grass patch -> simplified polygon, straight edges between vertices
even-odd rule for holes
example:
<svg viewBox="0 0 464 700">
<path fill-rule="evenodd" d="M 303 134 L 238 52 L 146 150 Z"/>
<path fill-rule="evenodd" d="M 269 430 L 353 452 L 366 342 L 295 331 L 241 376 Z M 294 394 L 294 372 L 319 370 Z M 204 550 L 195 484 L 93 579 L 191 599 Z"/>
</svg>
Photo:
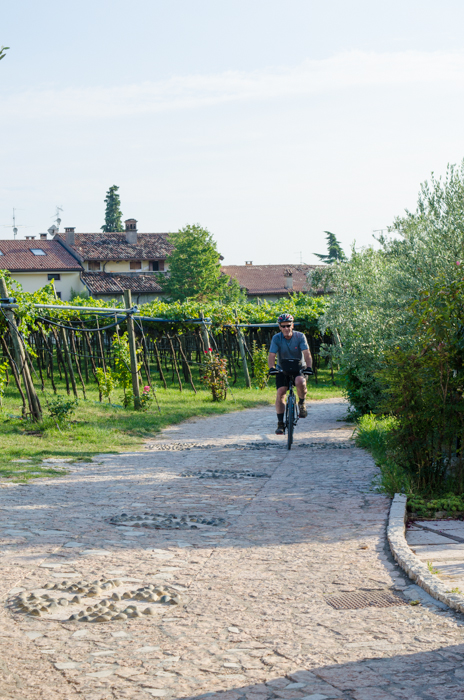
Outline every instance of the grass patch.
<svg viewBox="0 0 464 700">
<path fill-rule="evenodd" d="M 392 497 L 397 493 L 411 493 L 412 487 L 409 476 L 404 468 L 392 458 L 392 445 L 391 434 L 395 424 L 395 418 L 390 416 L 384 417 L 378 417 L 373 414 L 366 414 L 359 419 L 355 433 L 355 441 L 358 446 L 370 452 L 381 473 L 374 478 L 374 486 L 377 491 L 385 493 Z"/>
<path fill-rule="evenodd" d="M 121 452 L 140 449 L 144 439 L 153 437 L 165 427 L 195 417 L 218 415 L 237 410 L 272 404 L 275 399 L 275 386 L 260 390 L 256 388 L 247 389 L 239 382 L 228 394 L 226 401 L 218 403 L 212 401 L 210 392 L 200 388 L 196 396 L 190 386 L 185 386 L 182 394 L 176 385 L 166 389 L 155 386 L 161 413 L 153 403 L 148 411 L 143 413 L 124 409 L 118 393 L 113 396 L 113 403 L 99 403 L 97 387 L 93 383 L 86 386 L 87 400 L 80 399 L 72 421 L 65 427 L 59 427 L 47 416 L 41 424 L 34 424 L 20 418 L 20 401 L 16 388 L 11 381 L 5 392 L 0 419 L 0 478 L 23 482 L 42 477 L 57 477 L 66 473 L 65 465 L 43 464 L 44 459 L 69 459 L 73 461 L 87 461 L 97 454 Z M 308 383 L 308 399 L 316 400 L 342 396 L 342 388 L 332 385 L 329 370 L 320 370 L 318 386 L 312 377 Z M 64 383 L 57 382 L 58 395 L 66 396 Z M 43 394 L 39 392 L 44 414 L 48 414 Z M 46 389 L 46 394 L 51 398 L 54 394 Z M 20 463 L 14 460 L 29 460 Z"/>
<path fill-rule="evenodd" d="M 374 480 L 374 485 L 377 491 L 385 493 L 392 497 L 397 493 L 408 494 L 407 511 L 411 520 L 419 519 L 464 518 L 464 496 L 455 494 L 451 491 L 444 493 L 423 495 L 415 486 L 406 470 L 394 460 L 394 447 L 392 443 L 391 434 L 395 426 L 395 417 L 377 417 L 371 413 L 359 419 L 354 440 L 358 446 L 370 452 L 381 472 Z"/>
</svg>

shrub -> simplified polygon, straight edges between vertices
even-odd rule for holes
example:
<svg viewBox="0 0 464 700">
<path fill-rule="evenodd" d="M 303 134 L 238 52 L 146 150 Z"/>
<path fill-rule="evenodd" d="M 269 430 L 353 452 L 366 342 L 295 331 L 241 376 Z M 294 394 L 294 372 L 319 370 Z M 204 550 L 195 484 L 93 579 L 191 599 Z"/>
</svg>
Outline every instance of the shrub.
<svg viewBox="0 0 464 700">
<path fill-rule="evenodd" d="M 0 406 L 2 405 L 2 401 L 3 397 L 7 384 L 7 380 L 8 362 L 6 361 L 0 364 Z"/>
<path fill-rule="evenodd" d="M 48 409 L 50 416 L 58 425 L 65 426 L 70 420 L 77 406 L 77 402 L 75 399 L 71 399 L 64 396 L 57 395 L 55 397 L 48 399 Z"/>
<path fill-rule="evenodd" d="M 123 390 L 122 403 L 126 409 L 133 404 L 134 400 L 132 384 L 132 374 L 131 369 L 129 344 L 127 331 L 121 335 L 114 334 L 112 340 L 112 345 L 115 358 L 115 371 L 114 376 L 117 383 Z M 139 371 L 142 363 L 137 363 L 137 372 Z M 137 349 L 137 357 L 143 350 Z"/>
<path fill-rule="evenodd" d="M 205 362 L 202 368 L 202 382 L 211 389 L 213 401 L 221 401 L 226 399 L 228 384 L 227 361 L 225 358 L 221 358 L 218 353 L 214 353 L 210 347 L 205 353 Z"/>
<path fill-rule="evenodd" d="M 268 357 L 269 351 L 266 345 L 264 344 L 259 348 L 255 340 L 253 340 L 252 351 L 254 374 L 254 378 L 256 379 L 259 389 L 264 390 L 268 383 L 269 374 L 268 361 Z"/>
<path fill-rule="evenodd" d="M 106 373 L 101 367 L 96 368 L 96 373 L 100 394 L 105 397 L 111 402 L 111 395 L 114 390 L 116 383 L 116 379 L 110 367 L 106 367 Z"/>
<path fill-rule="evenodd" d="M 407 512 L 423 518 L 431 518 L 441 512 L 447 515 L 452 516 L 464 512 L 464 498 L 453 493 L 448 493 L 439 498 L 431 499 L 425 498 L 419 495 L 413 495 L 408 498 L 407 505 Z"/>
<path fill-rule="evenodd" d="M 144 411 L 148 410 L 154 398 L 153 392 L 150 386 L 145 386 L 140 396 L 140 410 Z"/>
<path fill-rule="evenodd" d="M 464 489 L 464 279 L 448 282 L 441 276 L 429 291 L 423 292 L 410 307 L 410 311 L 416 322 L 416 331 L 412 337 L 414 345 L 412 350 L 404 350 L 398 347 L 386 354 L 384 367 L 378 374 L 384 388 L 383 410 L 396 416 L 396 423 L 392 435 L 401 460 L 419 490 L 436 492 L 448 487 L 460 494 Z"/>
</svg>

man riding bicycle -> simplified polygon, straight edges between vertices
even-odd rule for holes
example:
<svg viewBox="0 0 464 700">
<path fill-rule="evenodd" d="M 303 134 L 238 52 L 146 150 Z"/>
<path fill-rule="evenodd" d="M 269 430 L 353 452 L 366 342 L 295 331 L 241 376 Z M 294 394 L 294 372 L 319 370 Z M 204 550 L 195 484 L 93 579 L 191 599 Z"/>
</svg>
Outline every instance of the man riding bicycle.
<svg viewBox="0 0 464 700">
<path fill-rule="evenodd" d="M 305 400 L 307 391 L 306 384 L 306 377 L 301 373 L 312 374 L 312 358 L 306 338 L 304 334 L 295 330 L 293 325 L 294 319 L 292 315 L 283 312 L 277 319 L 281 331 L 272 337 L 268 358 L 268 363 L 270 374 L 276 374 L 276 385 L 277 389 L 276 408 L 278 424 L 275 433 L 281 436 L 285 431 L 284 417 L 285 409 L 285 397 L 289 388 L 287 375 L 277 371 L 282 369 L 279 364 L 275 367 L 276 354 L 279 361 L 293 359 L 300 360 L 300 374 L 295 377 L 295 384 L 299 399 L 299 417 L 304 419 L 307 415 Z"/>
</svg>

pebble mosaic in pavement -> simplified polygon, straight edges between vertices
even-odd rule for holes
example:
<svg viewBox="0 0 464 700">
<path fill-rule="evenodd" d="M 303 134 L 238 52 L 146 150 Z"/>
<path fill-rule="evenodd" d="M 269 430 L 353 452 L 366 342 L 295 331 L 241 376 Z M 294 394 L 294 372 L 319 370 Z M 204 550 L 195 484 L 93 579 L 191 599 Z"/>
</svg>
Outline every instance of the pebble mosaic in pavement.
<svg viewBox="0 0 464 700">
<path fill-rule="evenodd" d="M 450 611 L 411 583 L 393 561 L 386 546 L 385 529 L 390 500 L 370 489 L 375 470 L 371 457 L 349 443 L 352 429 L 341 421 L 347 407 L 340 399 L 309 403 L 308 418 L 298 423 L 294 449 L 288 454 L 283 439 L 273 435 L 275 416 L 270 407 L 184 423 L 165 431 L 161 440 L 151 440 L 146 451 L 102 456 L 88 464 L 71 465 L 68 476 L 27 485 L 0 483 L 0 591 L 3 601 L 0 624 L 0 698 L 19 700 L 91 700 L 203 698 L 222 700 L 323 700 L 330 697 L 351 700 L 452 700 L 464 698 L 463 616 Z M 52 613 L 39 617 L 11 607 L 13 600 L 37 601 L 39 595 L 57 595 L 73 586 L 101 588 L 93 600 L 106 601 L 119 590 L 143 593 L 163 587 L 180 596 L 178 605 L 156 605 L 156 614 L 102 622 L 55 619 Z M 142 517 L 147 513 L 224 517 L 228 525 L 194 529 L 117 528 L 108 521 L 117 513 Z M 391 592 L 418 605 L 337 610 L 326 603 L 327 596 L 369 591 Z M 187 470 L 213 470 L 219 467 L 231 470 L 251 470 L 268 474 L 270 478 L 205 480 L 180 477 Z M 208 449 L 157 449 L 174 443 L 208 445 Z M 264 444 L 260 449 L 246 449 L 243 444 Z"/>
<path fill-rule="evenodd" d="M 269 478 L 270 475 L 262 472 L 255 472 L 251 470 L 241 470 L 219 469 L 208 469 L 206 470 L 186 471 L 181 473 L 181 477 L 193 477 L 211 479 L 223 478 L 224 479 L 237 479 L 260 478 Z"/>
<path fill-rule="evenodd" d="M 114 516 L 108 520 L 110 523 L 119 527 L 124 527 L 160 529 L 173 529 L 177 530 L 182 529 L 209 529 L 210 526 L 215 527 L 220 526 L 224 527 L 228 525 L 225 518 L 193 514 L 187 515 L 180 515 L 164 513 L 152 513 L 146 512 L 142 515 L 129 515 L 124 513 L 119 516 Z"/>
</svg>

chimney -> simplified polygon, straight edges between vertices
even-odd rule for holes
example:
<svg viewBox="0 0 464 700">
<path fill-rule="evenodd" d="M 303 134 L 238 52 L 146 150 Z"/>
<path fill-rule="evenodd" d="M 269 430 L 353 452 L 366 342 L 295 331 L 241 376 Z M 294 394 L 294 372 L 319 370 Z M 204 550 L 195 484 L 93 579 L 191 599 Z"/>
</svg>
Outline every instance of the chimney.
<svg viewBox="0 0 464 700">
<path fill-rule="evenodd" d="M 133 219 L 129 219 L 125 221 L 125 230 L 126 242 L 130 244 L 137 244 L 137 220 Z"/>
<path fill-rule="evenodd" d="M 66 242 L 69 246 L 73 246 L 75 243 L 75 227 L 65 227 L 65 234 Z"/>
<path fill-rule="evenodd" d="M 290 291 L 293 290 L 293 273 L 291 269 L 287 269 L 284 271 L 285 281 L 284 285 L 285 289 L 286 289 Z"/>
<path fill-rule="evenodd" d="M 26 240 L 34 240 L 35 238 L 35 236 L 30 235 L 26 235 Z"/>
<path fill-rule="evenodd" d="M 47 233 L 40 233 L 40 239 L 43 240 L 47 240 Z"/>
<path fill-rule="evenodd" d="M 245 265 L 248 266 L 252 266 L 253 262 L 252 264 L 252 261 L 245 261 Z"/>
</svg>

